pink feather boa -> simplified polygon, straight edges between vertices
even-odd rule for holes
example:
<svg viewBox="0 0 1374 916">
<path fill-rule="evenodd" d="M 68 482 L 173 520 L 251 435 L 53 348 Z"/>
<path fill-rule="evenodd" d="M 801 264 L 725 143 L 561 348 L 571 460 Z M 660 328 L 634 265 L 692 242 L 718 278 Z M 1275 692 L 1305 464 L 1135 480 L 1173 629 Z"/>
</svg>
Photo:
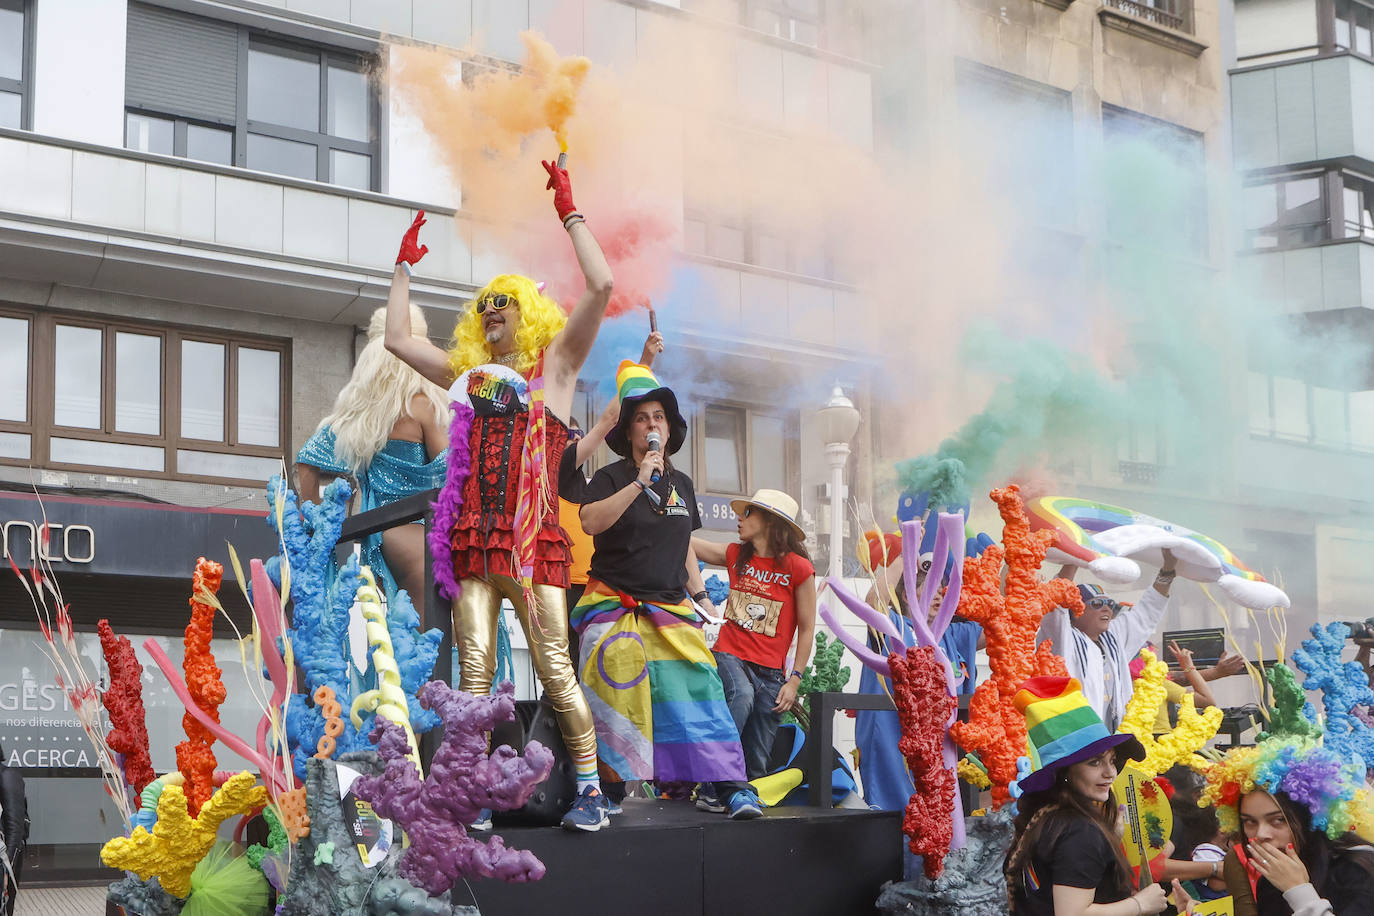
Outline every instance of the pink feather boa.
<svg viewBox="0 0 1374 916">
<path fill-rule="evenodd" d="M 442 595 L 450 600 L 458 598 L 461 588 L 455 577 L 450 537 L 462 509 L 464 488 L 471 471 L 471 456 L 470 433 L 474 417 L 473 407 L 454 401 L 451 405 L 453 413 L 450 429 L 450 443 L 445 484 L 434 504 L 434 521 L 428 536 L 433 565 L 434 578 Z"/>
</svg>

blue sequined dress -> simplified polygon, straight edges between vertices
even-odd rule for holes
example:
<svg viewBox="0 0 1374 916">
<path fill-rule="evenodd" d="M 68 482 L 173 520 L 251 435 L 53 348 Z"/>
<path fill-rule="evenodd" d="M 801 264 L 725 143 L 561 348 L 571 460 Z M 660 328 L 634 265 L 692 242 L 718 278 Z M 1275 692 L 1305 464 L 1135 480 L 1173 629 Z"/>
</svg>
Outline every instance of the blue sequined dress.
<svg viewBox="0 0 1374 916">
<path fill-rule="evenodd" d="M 361 500 L 360 511 L 365 512 L 391 503 L 406 496 L 442 487 L 446 476 L 448 449 L 444 450 L 432 460 L 427 462 L 423 443 L 392 439 L 377 453 L 358 477 Z M 333 474 L 349 474 L 351 470 L 340 462 L 335 453 L 335 434 L 328 425 L 315 432 L 299 451 L 296 461 Z M 389 593 L 393 593 L 398 586 L 382 558 L 381 545 L 382 537 L 380 533 L 368 537 L 363 544 L 361 561 L 384 579 Z M 415 523 L 424 524 L 422 518 Z"/>
</svg>

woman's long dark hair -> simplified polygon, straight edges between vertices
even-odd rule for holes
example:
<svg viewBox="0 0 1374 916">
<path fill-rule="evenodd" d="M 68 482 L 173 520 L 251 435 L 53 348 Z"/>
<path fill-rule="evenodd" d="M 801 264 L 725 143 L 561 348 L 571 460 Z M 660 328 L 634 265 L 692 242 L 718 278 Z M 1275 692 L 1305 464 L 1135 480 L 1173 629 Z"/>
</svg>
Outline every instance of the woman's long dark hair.
<svg viewBox="0 0 1374 916">
<path fill-rule="evenodd" d="M 781 562 L 789 552 L 806 559 L 810 560 L 801 535 L 794 527 L 772 513 L 754 506 L 750 510 L 760 514 L 764 521 L 765 536 L 772 559 Z M 754 542 L 750 540 L 742 543 L 734 569 L 735 575 L 742 575 L 745 567 L 755 554 Z"/>
<path fill-rule="evenodd" d="M 1116 832 L 1118 809 L 1114 799 L 1110 797 L 1105 802 L 1095 803 L 1069 787 L 1066 767 L 1057 772 L 1055 786 L 1045 791 L 1024 793 L 1018 801 L 1018 813 L 1013 823 L 1015 837 L 1005 863 L 1005 872 L 1010 912 L 1017 912 L 1017 900 L 1028 893 L 1025 884 L 1025 867 L 1035 848 L 1050 844 L 1073 820 L 1082 819 L 1090 821 L 1102 831 L 1104 839 L 1115 854 L 1115 861 L 1109 875 L 1114 900 L 1126 899 L 1132 892 L 1132 874 Z"/>
<path fill-rule="evenodd" d="M 1271 795 L 1286 819 L 1294 838 L 1294 849 L 1306 867 L 1311 883 L 1317 894 L 1329 901 L 1335 914 L 1364 913 L 1374 911 L 1374 851 L 1355 848 L 1372 845 L 1370 840 L 1354 832 L 1347 832 L 1334 841 L 1323 832 L 1313 828 L 1311 815 L 1306 806 L 1293 802 L 1285 793 L 1276 792 Z M 1290 913 L 1291 909 L 1277 888 L 1262 878 L 1257 883 L 1256 903 L 1261 916 Z M 1237 843 L 1245 844 L 1247 856 L 1250 850 L 1242 828 L 1236 839 Z M 1333 867 L 1339 864 L 1341 872 L 1338 880 L 1333 880 Z"/>
</svg>

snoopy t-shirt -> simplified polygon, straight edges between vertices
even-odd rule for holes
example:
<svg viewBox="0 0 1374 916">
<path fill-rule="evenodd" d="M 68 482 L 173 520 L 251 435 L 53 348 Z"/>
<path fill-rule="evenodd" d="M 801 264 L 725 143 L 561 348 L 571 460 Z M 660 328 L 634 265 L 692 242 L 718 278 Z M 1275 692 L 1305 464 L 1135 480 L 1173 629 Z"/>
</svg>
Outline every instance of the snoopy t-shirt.
<svg viewBox="0 0 1374 916">
<path fill-rule="evenodd" d="M 726 554 L 731 590 L 723 614 L 727 624 L 722 627 L 714 649 L 769 668 L 782 669 L 796 631 L 795 593 L 798 587 L 814 574 L 814 568 L 809 560 L 790 552 L 781 558 L 754 556 L 746 563 L 742 572 L 735 572 L 741 544 L 732 544 L 727 549 Z"/>
</svg>

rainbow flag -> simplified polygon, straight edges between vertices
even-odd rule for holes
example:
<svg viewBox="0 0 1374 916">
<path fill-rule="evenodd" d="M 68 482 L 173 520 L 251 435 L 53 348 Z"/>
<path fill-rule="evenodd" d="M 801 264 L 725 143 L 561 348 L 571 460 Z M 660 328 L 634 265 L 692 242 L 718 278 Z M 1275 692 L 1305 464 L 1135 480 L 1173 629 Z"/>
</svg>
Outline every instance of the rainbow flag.
<svg viewBox="0 0 1374 916">
<path fill-rule="evenodd" d="M 704 640 L 697 617 L 687 604 L 641 603 L 592 579 L 570 617 L 580 636 L 580 679 L 595 721 L 602 774 L 621 780 L 641 779 L 700 782 L 745 779 L 742 750 L 713 657 Z"/>
</svg>

